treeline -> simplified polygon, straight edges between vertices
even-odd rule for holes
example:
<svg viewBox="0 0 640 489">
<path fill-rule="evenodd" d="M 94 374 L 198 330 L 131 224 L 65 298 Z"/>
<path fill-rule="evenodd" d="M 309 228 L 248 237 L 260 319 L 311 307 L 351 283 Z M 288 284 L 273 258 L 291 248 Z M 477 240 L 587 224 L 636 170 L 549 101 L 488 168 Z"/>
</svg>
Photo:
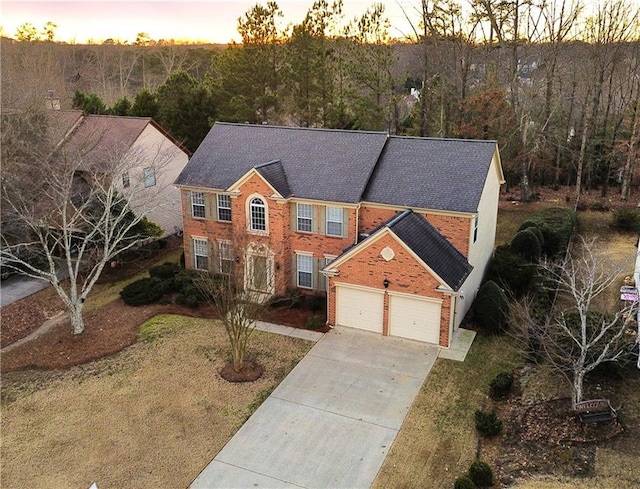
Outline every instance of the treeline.
<svg viewBox="0 0 640 489">
<path fill-rule="evenodd" d="M 28 103 L 28 96 L 41 100 L 48 90 L 55 90 L 65 107 L 75 106 L 91 112 L 152 116 L 193 151 L 215 120 L 384 131 L 407 135 L 497 139 L 500 145 L 508 187 L 519 187 L 523 199 L 530 199 L 538 185 L 576 185 L 576 198 L 584 188 L 601 188 L 604 197 L 613 185 L 625 197 L 638 178 L 638 111 L 640 88 L 640 46 L 637 7 L 628 0 L 601 0 L 585 17 L 582 0 L 467 0 L 472 14 L 466 14 L 455 0 L 416 2 L 417 17 L 412 34 L 403 43 L 391 40 L 389 22 L 381 5 L 373 5 L 358 18 L 345 22 L 340 3 L 317 0 L 300 23 L 283 30 L 278 27 L 282 13 L 275 1 L 252 7 L 237 22 L 242 42 L 225 48 L 185 46 L 141 39 L 134 45 L 71 46 L 42 41 L 3 42 L 3 106 Z"/>
</svg>

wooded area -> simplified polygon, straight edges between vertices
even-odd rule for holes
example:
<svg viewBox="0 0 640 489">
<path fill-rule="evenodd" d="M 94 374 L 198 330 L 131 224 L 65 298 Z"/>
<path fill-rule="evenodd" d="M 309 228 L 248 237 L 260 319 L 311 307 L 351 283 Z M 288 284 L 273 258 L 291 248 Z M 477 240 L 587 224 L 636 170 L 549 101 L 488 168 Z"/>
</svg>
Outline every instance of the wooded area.
<svg viewBox="0 0 640 489">
<path fill-rule="evenodd" d="M 405 135 L 495 139 L 499 142 L 508 188 L 519 186 L 523 200 L 534 198 L 538 186 L 576 185 L 576 204 L 583 189 L 601 189 L 604 198 L 611 190 L 628 197 L 630 185 L 638 185 L 638 109 L 640 93 L 640 45 L 638 5 L 630 0 L 604 0 L 595 4 L 581 0 L 417 0 L 406 10 L 407 19 L 418 13 L 412 34 L 401 41 L 392 38 L 383 5 L 374 4 L 356 20 L 344 19 L 340 3 L 317 0 L 301 23 L 282 30 L 278 26 L 283 13 L 275 2 L 257 4 L 237 20 L 242 43 L 219 46 L 182 45 L 169 41 L 154 41 L 141 32 L 133 46 L 108 41 L 100 45 L 79 45 L 51 42 L 53 25 L 47 24 L 40 34 L 33 27 L 19 30 L 15 39 L 2 38 L 2 108 L 22 108 L 42 103 L 48 95 L 60 99 L 62 108 L 81 108 L 87 112 L 151 116 L 194 151 L 215 120 L 224 121 L 383 131 Z"/>
</svg>

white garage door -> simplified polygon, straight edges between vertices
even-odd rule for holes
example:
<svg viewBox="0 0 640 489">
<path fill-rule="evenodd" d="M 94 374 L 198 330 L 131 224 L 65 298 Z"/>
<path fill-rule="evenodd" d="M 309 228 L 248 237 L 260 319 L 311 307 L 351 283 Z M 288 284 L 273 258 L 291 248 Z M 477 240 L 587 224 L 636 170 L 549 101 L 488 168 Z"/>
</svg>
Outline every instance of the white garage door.
<svg viewBox="0 0 640 489">
<path fill-rule="evenodd" d="M 383 293 L 346 287 L 336 286 L 336 298 L 337 304 L 336 308 L 337 318 L 336 323 L 340 325 L 382 333 L 383 329 L 383 310 L 384 298 Z"/>
<path fill-rule="evenodd" d="M 390 294 L 389 313 L 389 335 L 417 340 L 435 344 L 439 344 L 440 321 L 441 307 L 440 303 L 418 298 L 398 295 Z"/>
</svg>

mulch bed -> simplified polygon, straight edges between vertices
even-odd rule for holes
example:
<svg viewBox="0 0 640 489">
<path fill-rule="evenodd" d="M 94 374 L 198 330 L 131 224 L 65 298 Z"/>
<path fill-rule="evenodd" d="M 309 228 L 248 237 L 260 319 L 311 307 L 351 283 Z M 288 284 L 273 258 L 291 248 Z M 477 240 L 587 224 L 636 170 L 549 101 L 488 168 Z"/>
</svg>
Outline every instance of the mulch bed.
<svg viewBox="0 0 640 489">
<path fill-rule="evenodd" d="M 136 307 L 127 306 L 121 298 L 109 304 L 85 313 L 85 332 L 73 336 L 70 321 L 66 320 L 57 325 L 48 332 L 21 346 L 3 353 L 0 369 L 5 372 L 30 368 L 41 369 L 61 369 L 95 360 L 118 352 L 136 342 L 139 326 L 151 318 L 160 314 L 174 314 L 213 319 L 215 315 L 209 307 L 188 308 L 173 304 L 158 304 Z M 47 304 L 50 299 L 47 295 L 34 298 L 28 297 L 2 309 L 3 347 L 25 336 L 24 322 L 15 320 L 21 312 L 38 309 L 41 313 L 30 316 L 28 320 L 39 321 L 45 306 L 31 307 L 39 301 Z M 300 309 L 271 309 L 262 320 L 305 329 L 307 320 L 313 313 Z M 29 328 L 27 334 L 41 325 L 41 321 Z M 12 306 L 10 313 L 4 310 Z"/>
</svg>

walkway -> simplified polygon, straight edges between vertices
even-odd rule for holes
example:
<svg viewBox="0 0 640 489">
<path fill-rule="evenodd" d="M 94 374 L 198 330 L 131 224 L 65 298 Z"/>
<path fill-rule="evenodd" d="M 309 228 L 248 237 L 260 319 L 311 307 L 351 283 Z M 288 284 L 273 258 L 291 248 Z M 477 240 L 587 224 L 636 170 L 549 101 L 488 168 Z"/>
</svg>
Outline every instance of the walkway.
<svg viewBox="0 0 640 489">
<path fill-rule="evenodd" d="M 418 392 L 440 351 L 439 347 L 349 328 L 339 327 L 324 335 L 195 480 L 190 488 L 248 488 L 252 487 L 285 488 L 366 488 L 370 487 Z"/>
</svg>

